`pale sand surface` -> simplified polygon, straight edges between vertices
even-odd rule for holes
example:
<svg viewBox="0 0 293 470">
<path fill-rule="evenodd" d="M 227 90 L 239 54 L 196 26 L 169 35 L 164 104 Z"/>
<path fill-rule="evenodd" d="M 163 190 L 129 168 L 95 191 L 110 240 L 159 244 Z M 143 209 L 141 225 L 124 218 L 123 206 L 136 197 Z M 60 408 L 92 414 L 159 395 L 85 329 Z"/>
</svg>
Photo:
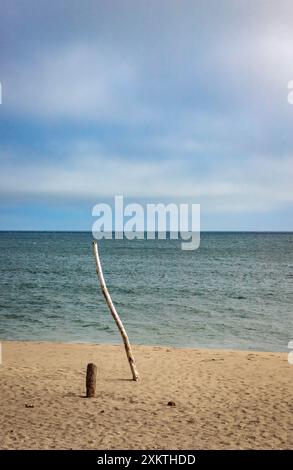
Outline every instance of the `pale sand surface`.
<svg viewBox="0 0 293 470">
<path fill-rule="evenodd" d="M 129 380 L 131 376 L 123 346 L 108 345 L 60 344 L 33 342 L 2 342 L 3 362 L 0 371 L 0 448 L 5 449 L 162 449 L 273 449 L 293 448 L 292 425 L 292 390 L 293 366 L 288 365 L 286 353 L 268 353 L 210 350 L 175 349 L 164 347 L 135 346 L 134 350 L 141 379 L 139 384 Z M 98 369 L 97 398 L 85 399 L 85 374 L 87 362 L 96 362 Z M 169 400 L 176 402 L 176 407 L 166 406 Z M 35 406 L 29 409 L 25 404 Z"/>
</svg>

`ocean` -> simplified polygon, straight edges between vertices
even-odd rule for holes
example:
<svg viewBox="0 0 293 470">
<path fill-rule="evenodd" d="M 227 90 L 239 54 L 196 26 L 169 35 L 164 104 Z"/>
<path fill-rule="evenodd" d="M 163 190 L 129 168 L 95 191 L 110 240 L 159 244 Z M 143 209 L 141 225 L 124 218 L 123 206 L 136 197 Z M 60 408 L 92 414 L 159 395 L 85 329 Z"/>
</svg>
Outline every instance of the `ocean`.
<svg viewBox="0 0 293 470">
<path fill-rule="evenodd" d="M 180 240 L 101 240 L 98 245 L 107 286 L 132 343 L 182 347 L 234 349 L 272 351 L 287 351 L 288 342 L 293 339 L 292 290 L 293 268 L 293 233 L 243 233 L 203 232 L 201 236 L 200 249 L 193 251 L 181 251 Z M 92 234 L 87 232 L 0 232 L 0 340 L 37 340 L 94 343 L 121 343 L 118 330 L 103 299 L 97 278 L 92 250 Z"/>
</svg>

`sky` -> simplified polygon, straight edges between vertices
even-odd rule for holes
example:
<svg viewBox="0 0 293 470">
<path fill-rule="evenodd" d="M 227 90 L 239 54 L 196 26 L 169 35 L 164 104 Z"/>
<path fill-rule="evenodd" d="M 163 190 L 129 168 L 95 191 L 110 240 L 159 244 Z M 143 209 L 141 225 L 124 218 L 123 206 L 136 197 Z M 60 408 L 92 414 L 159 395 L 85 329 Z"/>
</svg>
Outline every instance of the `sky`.
<svg viewBox="0 0 293 470">
<path fill-rule="evenodd" d="M 113 201 L 114 195 L 123 195 L 126 201 L 139 203 L 168 202 L 201 204 L 201 230 L 293 230 L 293 105 L 288 102 L 288 83 L 293 80 L 293 2 L 289 0 L 57 0 L 0 0 L 0 80 L 2 87 L 2 103 L 0 107 L 0 230 L 91 230 L 93 222 L 92 209 L 95 204 Z"/>
</svg>

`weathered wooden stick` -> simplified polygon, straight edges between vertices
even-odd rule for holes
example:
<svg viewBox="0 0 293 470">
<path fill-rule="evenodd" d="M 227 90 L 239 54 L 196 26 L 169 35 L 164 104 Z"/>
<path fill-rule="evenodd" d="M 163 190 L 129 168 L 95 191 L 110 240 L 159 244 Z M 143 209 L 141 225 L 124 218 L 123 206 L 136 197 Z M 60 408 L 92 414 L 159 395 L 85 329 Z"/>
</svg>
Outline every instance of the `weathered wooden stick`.
<svg viewBox="0 0 293 470">
<path fill-rule="evenodd" d="M 96 264 L 96 268 L 103 295 L 113 317 L 122 337 L 124 344 L 126 353 L 129 363 L 134 381 L 138 381 L 139 377 L 131 347 L 126 331 L 118 314 L 113 303 L 105 283 L 100 261 L 97 242 L 94 239 L 93 244 L 93 248 Z"/>
<path fill-rule="evenodd" d="M 87 365 L 86 382 L 86 397 L 91 398 L 89 397 L 94 397 L 96 392 L 96 383 L 97 371 L 97 367 L 94 363 L 90 363 Z"/>
</svg>

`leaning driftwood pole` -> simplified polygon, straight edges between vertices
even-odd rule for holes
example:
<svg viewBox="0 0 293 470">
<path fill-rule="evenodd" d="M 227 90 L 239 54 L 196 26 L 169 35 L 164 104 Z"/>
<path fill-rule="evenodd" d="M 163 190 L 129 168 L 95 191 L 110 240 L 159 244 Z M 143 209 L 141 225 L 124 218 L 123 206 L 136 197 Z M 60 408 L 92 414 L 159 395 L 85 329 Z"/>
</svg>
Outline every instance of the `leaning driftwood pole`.
<svg viewBox="0 0 293 470">
<path fill-rule="evenodd" d="M 138 371 L 137 371 L 134 357 L 132 352 L 130 343 L 127 334 L 120 318 L 116 310 L 106 286 L 101 266 L 99 255 L 97 242 L 93 240 L 93 248 L 96 264 L 96 268 L 103 295 L 118 328 L 122 337 L 124 344 L 126 353 L 129 363 L 134 381 L 137 381 L 139 377 Z"/>
<path fill-rule="evenodd" d="M 87 366 L 86 379 L 86 397 L 88 398 L 95 397 L 96 389 L 97 366 L 93 363 L 89 363 Z"/>
</svg>

